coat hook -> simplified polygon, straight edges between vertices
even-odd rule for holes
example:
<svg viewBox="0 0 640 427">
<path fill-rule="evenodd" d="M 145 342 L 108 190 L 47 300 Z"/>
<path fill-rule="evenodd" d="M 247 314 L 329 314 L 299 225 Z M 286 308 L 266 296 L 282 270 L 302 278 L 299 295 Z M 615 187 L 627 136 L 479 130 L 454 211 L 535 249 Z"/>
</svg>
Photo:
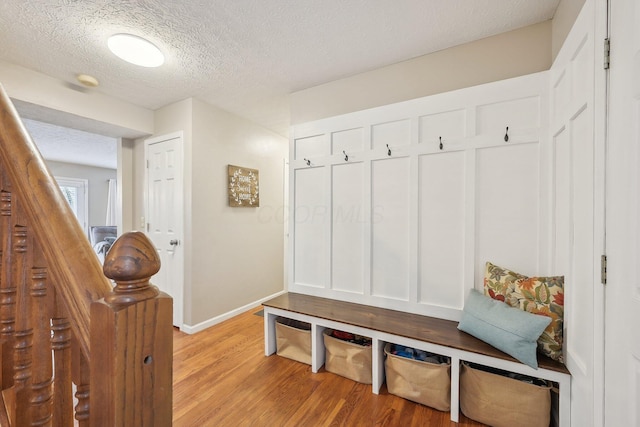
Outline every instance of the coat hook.
<svg viewBox="0 0 640 427">
<path fill-rule="evenodd" d="M 386 145 L 388 152 L 387 151 L 388 156 L 391 156 L 391 149 L 390 149 L 388 144 L 386 144 Z"/>
<path fill-rule="evenodd" d="M 311 161 L 305 158 L 303 160 L 305 161 L 308 166 L 312 165 L 311 164 Z"/>
<path fill-rule="evenodd" d="M 439 137 L 439 142 L 440 140 L 439 147 L 441 151 L 443 148 L 442 137 Z"/>
<path fill-rule="evenodd" d="M 343 152 L 343 153 L 345 157 L 344 158 L 345 161 L 348 161 L 349 158 L 344 149 Z"/>
<path fill-rule="evenodd" d="M 505 134 L 504 139 L 504 141 L 507 142 L 509 141 L 509 137 L 508 132 L 509 128 L 507 125 Z"/>
</svg>

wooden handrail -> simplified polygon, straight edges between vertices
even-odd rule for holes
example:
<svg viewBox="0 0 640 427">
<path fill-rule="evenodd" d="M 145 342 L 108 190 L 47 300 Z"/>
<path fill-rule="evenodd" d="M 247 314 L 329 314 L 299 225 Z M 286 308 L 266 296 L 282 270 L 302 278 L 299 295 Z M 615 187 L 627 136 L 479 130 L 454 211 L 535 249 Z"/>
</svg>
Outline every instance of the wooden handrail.
<svg viewBox="0 0 640 427">
<path fill-rule="evenodd" d="M 89 242 L 57 185 L 4 89 L 0 85 L 0 156 L 2 163 L 27 216 L 36 236 L 49 236 L 40 242 L 43 253 L 53 274 L 59 281 L 56 285 L 56 290 L 66 304 L 73 332 L 85 357 L 89 358 L 90 334 L 90 304 L 108 295 L 111 291 L 111 284 L 104 275 Z M 74 262 L 60 262 L 60 260 L 74 260 Z"/>
<path fill-rule="evenodd" d="M 79 426 L 120 426 L 139 425 L 170 426 L 172 422 L 172 299 L 150 283 L 150 278 L 159 271 L 160 264 L 157 252 L 148 238 L 141 232 L 124 233 L 113 244 L 102 265 L 24 126 L 8 96 L 0 84 L 0 425 Z M 74 385 L 77 405 L 72 408 Z"/>
</svg>

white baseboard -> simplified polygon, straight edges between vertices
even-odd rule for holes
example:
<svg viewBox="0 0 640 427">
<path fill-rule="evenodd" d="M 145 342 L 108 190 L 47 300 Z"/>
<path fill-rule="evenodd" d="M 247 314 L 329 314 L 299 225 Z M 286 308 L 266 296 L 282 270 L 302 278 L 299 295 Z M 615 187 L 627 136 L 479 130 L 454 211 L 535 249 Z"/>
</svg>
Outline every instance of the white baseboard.
<svg viewBox="0 0 640 427">
<path fill-rule="evenodd" d="M 238 308 L 228 312 L 192 326 L 184 324 L 179 330 L 188 334 L 193 334 L 208 328 L 245 312 L 261 305 L 265 301 L 274 298 L 287 292 L 286 290 L 281 291 L 261 299 Z"/>
</svg>

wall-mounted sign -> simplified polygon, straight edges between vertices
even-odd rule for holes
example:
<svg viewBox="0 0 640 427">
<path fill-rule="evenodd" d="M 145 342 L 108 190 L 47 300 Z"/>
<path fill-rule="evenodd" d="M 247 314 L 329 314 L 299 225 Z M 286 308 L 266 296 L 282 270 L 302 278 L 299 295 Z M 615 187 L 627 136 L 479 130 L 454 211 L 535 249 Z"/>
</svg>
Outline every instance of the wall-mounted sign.
<svg viewBox="0 0 640 427">
<path fill-rule="evenodd" d="M 228 165 L 228 192 L 229 206 L 234 207 L 259 207 L 259 171 L 254 169 L 245 168 L 231 165 Z"/>
</svg>

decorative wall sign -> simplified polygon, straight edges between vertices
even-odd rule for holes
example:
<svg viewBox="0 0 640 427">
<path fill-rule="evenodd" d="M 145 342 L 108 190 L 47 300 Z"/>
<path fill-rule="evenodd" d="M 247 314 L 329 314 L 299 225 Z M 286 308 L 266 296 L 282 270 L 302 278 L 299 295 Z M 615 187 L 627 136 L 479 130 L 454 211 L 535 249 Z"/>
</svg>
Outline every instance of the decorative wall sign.
<svg viewBox="0 0 640 427">
<path fill-rule="evenodd" d="M 228 165 L 228 192 L 229 206 L 234 207 L 259 207 L 259 171 L 254 169 L 245 168 L 231 165 Z"/>
</svg>

